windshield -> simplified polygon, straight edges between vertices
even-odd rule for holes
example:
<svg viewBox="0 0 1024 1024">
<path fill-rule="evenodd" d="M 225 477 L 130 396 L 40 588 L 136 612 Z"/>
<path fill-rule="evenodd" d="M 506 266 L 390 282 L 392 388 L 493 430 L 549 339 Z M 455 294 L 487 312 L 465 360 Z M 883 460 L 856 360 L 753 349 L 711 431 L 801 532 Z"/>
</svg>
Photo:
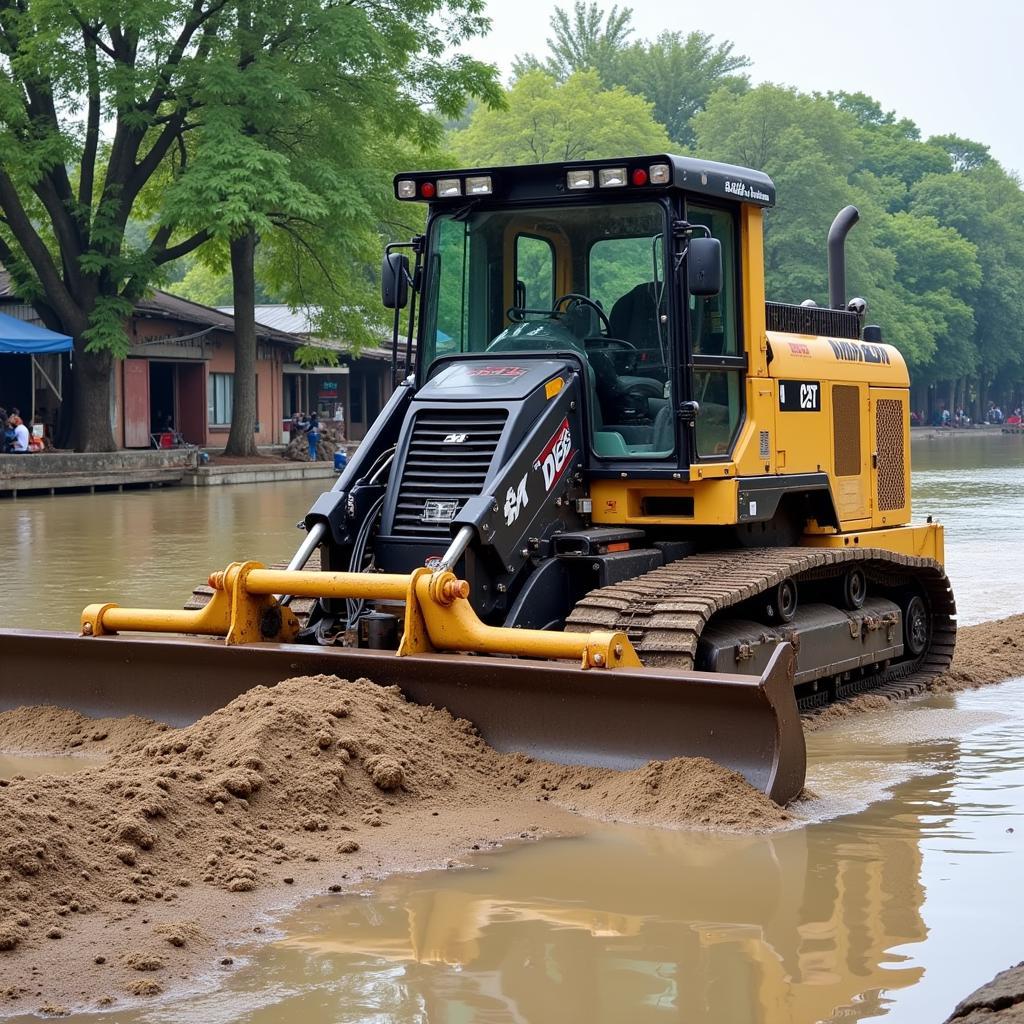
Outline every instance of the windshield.
<svg viewBox="0 0 1024 1024">
<path fill-rule="evenodd" d="M 431 230 L 421 367 L 425 370 L 436 357 L 455 353 L 554 350 L 579 352 L 585 359 L 590 390 L 595 452 L 607 457 L 672 454 L 675 428 L 669 410 L 669 328 L 664 266 L 666 210 L 655 201 L 571 207 L 459 212 L 436 217 Z"/>
</svg>

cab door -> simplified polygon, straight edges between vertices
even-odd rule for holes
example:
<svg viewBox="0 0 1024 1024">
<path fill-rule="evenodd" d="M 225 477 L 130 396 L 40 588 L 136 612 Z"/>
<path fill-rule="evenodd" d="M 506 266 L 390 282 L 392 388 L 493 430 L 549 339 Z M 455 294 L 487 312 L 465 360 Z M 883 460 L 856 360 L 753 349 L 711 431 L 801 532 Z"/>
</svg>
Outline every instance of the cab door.
<svg viewBox="0 0 1024 1024">
<path fill-rule="evenodd" d="M 730 457 L 743 421 L 744 386 L 747 361 L 743 351 L 738 296 L 739 292 L 738 227 L 735 209 L 713 207 L 687 202 L 686 218 L 689 223 L 705 226 L 722 245 L 723 286 L 718 295 L 705 297 L 690 296 L 685 292 L 689 381 L 684 381 L 685 391 L 699 407 L 693 427 L 691 460 L 726 460 Z"/>
</svg>

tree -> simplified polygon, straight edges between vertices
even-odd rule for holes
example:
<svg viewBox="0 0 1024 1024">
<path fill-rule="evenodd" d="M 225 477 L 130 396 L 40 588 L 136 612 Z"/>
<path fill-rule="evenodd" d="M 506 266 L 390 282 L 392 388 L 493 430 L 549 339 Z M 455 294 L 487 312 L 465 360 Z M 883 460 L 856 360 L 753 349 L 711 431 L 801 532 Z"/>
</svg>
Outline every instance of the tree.
<svg viewBox="0 0 1024 1024">
<path fill-rule="evenodd" d="M 579 71 L 596 70 L 605 89 L 620 86 L 652 103 L 655 119 L 666 127 L 671 141 L 681 146 L 690 146 L 694 138 L 689 123 L 694 114 L 704 106 L 710 94 L 723 85 L 741 91 L 747 87 L 747 78 L 733 74 L 749 65 L 748 58 L 734 53 L 731 41 L 715 45 L 712 35 L 701 32 L 662 32 L 654 41 L 629 41 L 633 33 L 631 9 L 614 6 L 605 15 L 596 3 L 586 4 L 577 0 L 571 14 L 557 6 L 550 20 L 553 35 L 546 40 L 550 51 L 544 59 L 529 55 L 518 58 L 513 67 L 518 78 L 530 70 L 543 70 L 561 83 Z"/>
<path fill-rule="evenodd" d="M 572 16 L 563 8 L 556 7 L 550 19 L 553 36 L 545 39 L 550 51 L 548 57 L 542 61 L 530 54 L 516 59 L 512 67 L 517 77 L 531 70 L 542 69 L 561 83 L 578 71 L 596 70 L 606 85 L 615 85 L 616 65 L 632 34 L 632 10 L 627 8 L 620 9 L 614 4 L 606 16 L 596 3 L 585 4 L 582 0 L 575 0 Z"/>
<path fill-rule="evenodd" d="M 827 301 L 825 241 L 832 218 L 841 207 L 852 202 L 861 210 L 861 221 L 848 239 L 848 297 L 859 294 L 868 300 L 871 321 L 882 324 L 887 338 L 897 344 L 914 368 L 953 357 L 969 367 L 974 357 L 968 342 L 975 324 L 970 292 L 981 280 L 977 249 L 950 224 L 937 217 L 904 212 L 891 213 L 891 175 L 876 175 L 865 167 L 865 137 L 892 141 L 891 131 L 912 134 L 908 126 L 882 113 L 867 97 L 837 104 L 834 97 L 811 96 L 764 84 L 740 96 L 723 90 L 715 94 L 694 121 L 700 153 L 765 170 L 773 177 L 778 189 L 778 205 L 766 214 L 765 257 L 769 295 L 788 302 Z M 907 189 L 901 184 L 897 193 L 903 197 Z"/>
<path fill-rule="evenodd" d="M 48 324 L 76 337 L 74 437 L 77 446 L 98 451 L 114 447 L 109 418 L 112 359 L 128 352 L 123 321 L 164 265 L 216 237 L 227 247 L 244 288 L 234 296 L 240 336 L 236 382 L 246 393 L 236 407 L 244 418 L 256 398 L 248 354 L 255 352 L 252 269 L 258 240 L 273 231 L 291 232 L 311 262 L 323 261 L 304 231 L 323 239 L 332 218 L 339 231 L 358 222 L 364 239 L 372 229 L 375 210 L 390 193 L 389 175 L 368 154 L 377 138 L 409 132 L 417 144 L 441 129 L 423 107 L 429 101 L 445 112 L 457 111 L 468 92 L 495 96 L 494 68 L 446 51 L 486 28 L 482 0 L 359 0 L 340 5 L 313 0 L 138 0 L 124 9 L 91 3 L 83 10 L 59 0 L 0 0 L 0 256 Z M 143 252 L 126 245 L 125 228 L 135 208 L 147 203 L 152 232 Z M 111 142 L 102 137 L 108 117 L 114 130 Z M 347 251 L 340 240 L 333 255 Z"/>
<path fill-rule="evenodd" d="M 672 141 L 684 147 L 693 146 L 695 139 L 691 123 L 693 116 L 704 108 L 711 94 L 724 86 L 736 91 L 744 91 L 748 85 L 746 77 L 733 74 L 750 65 L 748 58 L 733 52 L 734 44 L 730 42 L 715 44 L 710 34 L 694 31 L 684 35 L 678 32 L 663 32 L 653 41 L 636 43 L 626 49 L 615 66 L 617 74 L 608 83 L 620 85 L 652 102 L 656 119 L 665 126 Z"/>
<path fill-rule="evenodd" d="M 47 326 L 73 336 L 75 345 L 69 441 L 82 450 L 111 450 L 114 446 L 110 417 L 113 358 L 128 352 L 124 319 L 163 266 L 200 246 L 210 236 L 203 226 L 184 234 L 165 224 L 152 231 L 143 249 L 125 244 L 126 225 L 141 191 L 194 121 L 197 113 L 195 82 L 200 79 L 227 0 L 141 0 L 125 6 L 90 3 L 82 6 L 58 0 L 0 0 L 0 259 L 11 272 L 20 293 L 31 301 Z"/>
<path fill-rule="evenodd" d="M 603 157 L 618 157 L 663 151 L 669 146 L 665 130 L 653 120 L 651 104 L 621 88 L 603 89 L 596 71 L 575 72 L 562 84 L 540 70 L 530 71 L 519 78 L 507 94 L 505 110 L 477 109 L 468 128 L 450 135 L 450 143 L 462 163 L 472 166 L 572 161 Z"/>
<path fill-rule="evenodd" d="M 377 230 L 383 211 L 393 200 L 383 138 L 403 138 L 425 146 L 440 138 L 441 122 L 425 108 L 429 102 L 441 116 L 458 114 L 469 94 L 496 101 L 495 69 L 464 57 L 441 58 L 442 51 L 479 27 L 477 0 L 424 0 L 359 8 L 322 3 L 318 0 L 241 0 L 231 28 L 211 51 L 206 84 L 207 116 L 196 136 L 195 158 L 171 186 L 164 219 L 188 223 L 208 222 L 212 235 L 228 248 L 232 273 L 236 340 L 232 423 L 225 452 L 242 456 L 255 453 L 255 303 L 257 250 L 286 302 L 319 307 L 322 320 L 336 314 L 362 334 L 367 333 L 366 291 L 381 247 Z M 445 6 L 448 26 L 442 34 L 434 17 Z"/>
</svg>

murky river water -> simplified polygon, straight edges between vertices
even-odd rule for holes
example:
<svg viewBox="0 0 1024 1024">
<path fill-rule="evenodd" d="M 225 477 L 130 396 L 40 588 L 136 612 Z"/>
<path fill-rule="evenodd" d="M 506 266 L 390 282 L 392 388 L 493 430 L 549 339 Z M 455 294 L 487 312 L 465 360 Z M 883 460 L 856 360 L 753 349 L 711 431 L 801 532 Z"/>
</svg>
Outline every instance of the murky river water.
<svg viewBox="0 0 1024 1024">
<path fill-rule="evenodd" d="M 953 697 L 933 697 L 810 735 L 809 787 L 822 797 L 802 810 L 814 823 L 772 836 L 725 836 L 596 824 L 580 838 L 517 846 L 477 859 L 473 870 L 393 877 L 360 894 L 318 898 L 285 920 L 274 943 L 241 954 L 249 958 L 220 989 L 135 1013 L 108 1012 L 82 1020 L 130 1022 L 401 1022 L 411 1024 L 662 1021 L 750 1024 L 883 1019 L 898 1024 L 941 1022 L 961 996 L 1000 969 L 1024 958 L 1020 888 L 1024 834 L 1024 679 Z M 30 500 L 0 506 L 0 551 L 13 559 L 14 592 L 36 596 L 0 612 L 3 624 L 72 628 L 81 604 L 103 597 L 127 603 L 166 603 L 211 569 L 241 555 L 270 561 L 287 556 L 300 534 L 292 527 L 317 489 L 290 485 Z M 946 522 L 949 566 L 964 623 L 1024 611 L 1015 586 L 1024 569 L 1016 541 L 1024 491 L 1024 437 L 950 437 L 914 445 L 916 508 Z"/>
</svg>

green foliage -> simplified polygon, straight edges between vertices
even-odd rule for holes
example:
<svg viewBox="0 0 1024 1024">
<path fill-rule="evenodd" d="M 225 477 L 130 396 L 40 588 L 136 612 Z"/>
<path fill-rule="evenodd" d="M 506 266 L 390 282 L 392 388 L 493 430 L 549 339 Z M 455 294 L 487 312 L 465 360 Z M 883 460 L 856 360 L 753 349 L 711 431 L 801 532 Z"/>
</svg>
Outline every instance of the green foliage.
<svg viewBox="0 0 1024 1024">
<path fill-rule="evenodd" d="M 621 88 L 604 89 L 596 71 L 575 71 L 563 84 L 537 68 L 522 75 L 509 90 L 504 110 L 478 108 L 467 128 L 450 135 L 450 144 L 461 162 L 468 166 L 537 163 L 632 155 L 666 150 L 669 141 L 664 129 L 653 118 L 651 104 Z"/>
<path fill-rule="evenodd" d="M 557 6 L 550 20 L 553 35 L 546 40 L 550 53 L 543 59 L 528 54 L 517 59 L 513 67 L 517 78 L 539 68 L 562 83 L 580 71 L 595 70 L 606 88 L 622 87 L 652 103 L 655 119 L 664 126 L 673 143 L 688 147 L 693 141 L 691 118 L 705 105 L 712 92 L 723 86 L 742 92 L 747 86 L 746 78 L 733 74 L 750 65 L 746 57 L 733 53 L 733 43 L 714 44 L 712 35 L 694 30 L 685 35 L 679 32 L 662 32 L 654 41 L 632 41 L 632 9 L 613 6 L 605 16 L 596 3 L 587 4 L 577 0 L 572 15 Z"/>
<path fill-rule="evenodd" d="M 770 295 L 783 301 L 827 300 L 825 240 L 832 217 L 847 202 L 858 206 L 862 219 L 848 241 L 848 293 L 869 299 L 869 320 L 883 324 L 886 336 L 901 348 L 919 381 L 940 381 L 977 375 L 982 383 L 1008 372 L 1005 383 L 1020 380 L 1024 350 L 1024 282 L 1018 269 L 1024 264 L 1024 198 L 1018 185 L 988 155 L 986 147 L 947 135 L 922 142 L 915 124 L 884 110 L 865 94 L 805 95 L 769 84 L 740 94 L 720 89 L 692 121 L 700 154 L 766 170 L 778 185 L 778 205 L 765 216 L 766 273 Z"/>
</svg>

